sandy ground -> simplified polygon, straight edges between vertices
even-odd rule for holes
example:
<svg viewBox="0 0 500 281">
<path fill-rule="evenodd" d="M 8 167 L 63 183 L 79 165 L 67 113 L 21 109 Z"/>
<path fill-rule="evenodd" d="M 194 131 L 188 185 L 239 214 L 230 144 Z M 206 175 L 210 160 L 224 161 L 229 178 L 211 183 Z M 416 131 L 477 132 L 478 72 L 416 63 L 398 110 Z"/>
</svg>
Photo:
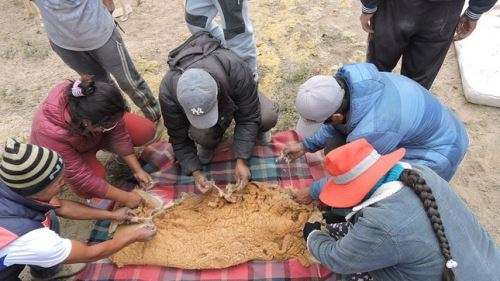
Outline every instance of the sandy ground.
<svg viewBox="0 0 500 281">
<path fill-rule="evenodd" d="M 292 129 L 297 119 L 293 104 L 298 86 L 310 76 L 318 74 L 332 74 L 341 64 L 365 60 L 366 36 L 359 24 L 359 1 L 351 0 L 250 0 L 250 12 L 257 40 L 259 71 L 262 78 L 260 90 L 282 103 L 282 113 L 277 130 Z M 55 84 L 65 78 L 77 78 L 76 73 L 66 66 L 50 48 L 43 28 L 34 20 L 27 17 L 20 0 L 0 2 L 0 141 L 2 145 L 7 137 L 28 140 L 32 117 L 36 108 Z M 453 187 L 464 199 L 496 240 L 500 243 L 500 206 L 494 203 L 500 202 L 500 175 L 496 167 L 500 166 L 500 149 L 497 144 L 500 134 L 497 129 L 500 122 L 500 109 L 470 104 L 464 99 L 454 50 L 452 47 L 432 89 L 433 94 L 454 111 L 466 124 L 470 140 L 469 150 L 458 172 L 452 181 Z M 167 68 L 166 59 L 168 52 L 189 36 L 183 17 L 183 1 L 141 0 L 130 0 L 135 8 L 128 21 L 122 23 L 125 33 L 124 40 L 138 68 L 156 95 L 159 83 Z M 71 222 L 64 221 L 63 226 L 63 235 L 84 240 L 88 237 L 91 223 Z"/>
</svg>

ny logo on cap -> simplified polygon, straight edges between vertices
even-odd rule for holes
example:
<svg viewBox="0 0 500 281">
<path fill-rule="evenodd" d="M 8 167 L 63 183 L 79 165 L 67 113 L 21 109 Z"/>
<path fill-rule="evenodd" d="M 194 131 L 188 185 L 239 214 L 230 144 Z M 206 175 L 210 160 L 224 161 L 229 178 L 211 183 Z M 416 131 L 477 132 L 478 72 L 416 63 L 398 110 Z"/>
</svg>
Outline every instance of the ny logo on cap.
<svg viewBox="0 0 500 281">
<path fill-rule="evenodd" d="M 201 109 L 203 108 L 198 107 L 196 108 L 192 108 L 191 110 L 193 115 L 197 115 L 198 116 L 204 114 L 203 110 Z"/>
</svg>

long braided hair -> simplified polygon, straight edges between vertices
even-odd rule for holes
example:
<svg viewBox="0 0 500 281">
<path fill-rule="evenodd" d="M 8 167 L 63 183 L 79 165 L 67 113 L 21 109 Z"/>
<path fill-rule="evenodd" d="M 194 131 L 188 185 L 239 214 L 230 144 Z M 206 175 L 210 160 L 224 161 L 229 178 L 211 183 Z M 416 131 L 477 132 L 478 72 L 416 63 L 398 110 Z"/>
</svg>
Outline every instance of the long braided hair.
<svg viewBox="0 0 500 281">
<path fill-rule="evenodd" d="M 445 259 L 445 263 L 441 280 L 444 281 L 454 281 L 455 277 L 452 268 L 456 267 L 456 263 L 452 258 L 449 245 L 442 222 L 436 201 L 432 193 L 432 191 L 418 172 L 410 169 L 405 169 L 400 176 L 399 180 L 404 184 L 412 189 L 419 197 L 423 204 L 428 217 L 432 225 L 434 231 L 439 243 L 441 252 Z"/>
</svg>

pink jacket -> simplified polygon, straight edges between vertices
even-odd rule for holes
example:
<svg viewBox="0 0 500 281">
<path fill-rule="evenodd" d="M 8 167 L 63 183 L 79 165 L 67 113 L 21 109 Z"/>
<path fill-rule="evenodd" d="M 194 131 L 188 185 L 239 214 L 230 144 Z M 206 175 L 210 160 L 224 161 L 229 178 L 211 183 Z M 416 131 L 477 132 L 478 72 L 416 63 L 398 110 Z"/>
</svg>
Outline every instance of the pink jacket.
<svg viewBox="0 0 500 281">
<path fill-rule="evenodd" d="M 122 156 L 126 156 L 134 153 L 132 143 L 123 119 L 118 123 L 117 127 L 110 131 L 90 136 L 86 136 L 76 133 L 70 132 L 70 128 L 71 118 L 67 106 L 67 99 L 65 95 L 65 89 L 71 83 L 66 80 L 61 83 L 51 90 L 48 96 L 39 107 L 35 115 L 32 123 L 31 138 L 31 143 L 52 149 L 62 156 L 65 166 L 64 176 L 66 181 L 71 185 L 80 196 L 85 197 L 96 197 L 103 198 L 107 191 L 107 181 L 94 174 L 82 157 L 83 153 L 95 153 L 99 150 L 104 149 Z"/>
</svg>

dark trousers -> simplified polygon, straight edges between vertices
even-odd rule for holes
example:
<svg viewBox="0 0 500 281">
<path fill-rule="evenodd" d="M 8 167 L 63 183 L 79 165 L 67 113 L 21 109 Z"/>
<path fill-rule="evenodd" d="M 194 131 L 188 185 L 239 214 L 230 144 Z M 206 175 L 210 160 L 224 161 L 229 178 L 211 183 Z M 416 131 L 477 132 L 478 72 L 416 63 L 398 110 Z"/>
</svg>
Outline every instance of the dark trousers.
<svg viewBox="0 0 500 281">
<path fill-rule="evenodd" d="M 189 131 L 189 135 L 192 140 L 206 148 L 210 149 L 214 149 L 222 140 L 224 133 L 227 128 L 222 128 L 217 125 L 208 129 L 198 129 L 190 125 Z M 265 95 L 259 92 L 259 97 L 261 116 L 261 124 L 258 132 L 266 132 L 273 128 L 277 124 L 279 113 L 279 105 L 275 102 L 266 97 Z"/>
<path fill-rule="evenodd" d="M 452 41 L 464 2 L 464 0 L 433 0 L 385 0 L 381 1 L 373 18 L 373 27 L 375 32 L 369 35 L 368 40 L 367 61 L 376 65 L 379 70 L 391 72 L 402 56 L 401 74 L 414 80 L 426 88 L 430 88 L 444 60 L 449 47 Z"/>
<path fill-rule="evenodd" d="M 110 76 L 110 74 L 114 77 L 120 89 L 122 89 L 143 112 L 145 117 L 153 121 L 158 120 L 161 116 L 159 104 L 150 89 L 146 82 L 136 69 L 126 48 L 122 38 L 116 27 L 109 40 L 101 47 L 97 49 L 88 51 L 74 51 L 65 49 L 58 46 L 52 42 L 50 42 L 52 48 L 67 65 L 81 75 L 88 74 L 94 75 L 95 80 L 105 82 L 114 83 Z"/>
<path fill-rule="evenodd" d="M 4 281 L 22 281 L 19 277 L 20 273 L 24 270 L 25 265 L 12 265 L 0 271 L 0 280 Z M 45 268 L 37 266 L 30 266 L 30 271 L 32 276 L 39 278 L 48 278 L 56 274 L 60 269 L 61 264 L 56 266 Z M 60 235 L 60 226 L 59 221 L 54 211 L 50 211 L 50 215 L 51 223 L 50 229 Z"/>
</svg>

